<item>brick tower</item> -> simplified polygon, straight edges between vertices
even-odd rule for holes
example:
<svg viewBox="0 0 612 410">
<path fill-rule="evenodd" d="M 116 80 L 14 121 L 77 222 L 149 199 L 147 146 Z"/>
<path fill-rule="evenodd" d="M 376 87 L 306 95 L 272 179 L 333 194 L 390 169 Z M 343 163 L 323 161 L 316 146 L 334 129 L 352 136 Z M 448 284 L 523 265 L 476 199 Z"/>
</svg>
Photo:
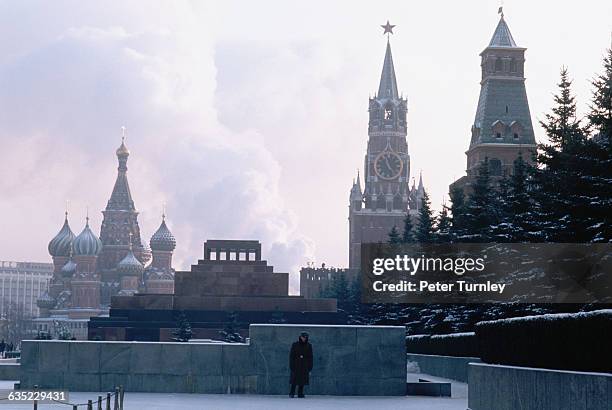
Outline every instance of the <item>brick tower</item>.
<svg viewBox="0 0 612 410">
<path fill-rule="evenodd" d="M 369 101 L 369 117 L 367 151 L 364 162 L 364 190 L 362 191 L 360 174 L 353 182 L 349 199 L 349 269 L 355 269 L 360 267 L 360 248 L 362 243 L 386 242 L 390 231 L 394 226 L 401 232 L 403 221 L 410 209 L 408 204 L 420 202 L 415 198 L 416 190 L 411 193 L 410 185 L 410 159 L 407 142 L 407 100 L 399 95 L 393 61 L 390 42 L 388 38 L 381 77 L 377 93 Z M 383 27 L 386 34 L 392 34 L 392 26 L 388 23 Z"/>
<path fill-rule="evenodd" d="M 501 17 L 489 44 L 481 54 L 481 89 L 474 122 L 471 129 L 470 145 L 466 152 L 467 158 L 466 174 L 450 186 L 468 189 L 475 179 L 478 167 L 487 157 L 491 176 L 497 178 L 511 174 L 514 161 L 520 153 L 526 162 L 532 162 L 531 153 L 536 149 L 536 145 L 525 85 L 524 57 L 526 49 L 517 46 L 502 13 Z"/>
</svg>

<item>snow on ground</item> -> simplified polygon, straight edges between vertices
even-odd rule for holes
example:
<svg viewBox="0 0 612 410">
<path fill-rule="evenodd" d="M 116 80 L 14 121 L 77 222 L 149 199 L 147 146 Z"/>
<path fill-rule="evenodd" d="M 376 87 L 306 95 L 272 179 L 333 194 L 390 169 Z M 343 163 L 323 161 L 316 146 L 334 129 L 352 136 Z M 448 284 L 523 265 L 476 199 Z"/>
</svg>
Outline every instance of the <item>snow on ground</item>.
<svg viewBox="0 0 612 410">
<path fill-rule="evenodd" d="M 291 399 L 287 396 L 243 395 L 163 393 L 137 393 L 125 392 L 124 410 L 240 410 L 244 409 L 253 410 L 285 410 L 289 409 L 318 410 L 372 410 L 465 410 L 467 406 L 467 384 L 418 373 L 408 373 L 408 381 L 417 381 L 419 377 L 432 381 L 450 381 L 452 385 L 452 398 L 419 397 L 415 396 L 385 397 L 339 396 L 308 396 L 308 389 L 306 399 Z M 71 403 L 84 403 L 89 399 L 96 400 L 101 393 L 71 392 L 69 398 Z M 0 406 L 0 410 L 24 410 L 32 408 L 32 404 L 10 404 L 4 400 Z M 72 410 L 71 406 L 45 403 L 38 406 L 38 410 Z M 10 381 L 0 381 L 0 389 L 11 389 L 14 383 Z M 79 409 L 86 409 L 86 406 L 80 406 Z"/>
<path fill-rule="evenodd" d="M 170 394 L 152 393 L 129 393 L 125 393 L 124 410 L 203 410 L 207 409 L 222 410 L 277 410 L 298 409 L 319 410 L 355 410 L 359 409 L 396 410 L 463 410 L 467 409 L 467 399 L 461 399 L 416 397 L 366 397 L 344 396 L 308 396 L 304 399 L 291 399 L 287 396 L 233 395 Z M 98 397 L 96 393 L 70 393 L 70 402 L 81 402 Z M 58 404 L 39 404 L 39 410 L 51 409 L 56 410 L 72 410 L 72 407 Z M 32 408 L 32 404 L 23 405 L 1 404 L 0 409 L 5 410 L 23 410 Z"/>
</svg>

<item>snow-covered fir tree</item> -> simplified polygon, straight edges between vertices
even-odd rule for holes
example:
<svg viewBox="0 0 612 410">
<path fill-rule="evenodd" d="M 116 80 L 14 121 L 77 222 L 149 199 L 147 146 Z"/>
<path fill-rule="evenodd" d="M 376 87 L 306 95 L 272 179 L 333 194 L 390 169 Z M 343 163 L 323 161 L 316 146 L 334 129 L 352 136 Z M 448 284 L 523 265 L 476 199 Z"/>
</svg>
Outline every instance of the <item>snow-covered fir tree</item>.
<svg viewBox="0 0 612 410">
<path fill-rule="evenodd" d="M 430 243 L 434 242 L 435 238 L 434 229 L 434 221 L 429 198 L 427 192 L 423 191 L 423 196 L 421 200 L 421 205 L 419 211 L 419 217 L 418 222 L 416 228 L 415 237 L 417 242 L 422 243 Z"/>
</svg>

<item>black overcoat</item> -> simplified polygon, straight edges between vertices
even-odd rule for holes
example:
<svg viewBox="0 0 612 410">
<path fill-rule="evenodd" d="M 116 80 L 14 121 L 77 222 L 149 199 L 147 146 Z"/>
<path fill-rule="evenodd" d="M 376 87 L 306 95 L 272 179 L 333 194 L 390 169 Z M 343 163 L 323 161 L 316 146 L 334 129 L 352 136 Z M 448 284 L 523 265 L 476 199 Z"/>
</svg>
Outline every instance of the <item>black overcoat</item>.
<svg viewBox="0 0 612 410">
<path fill-rule="evenodd" d="M 312 345 L 308 342 L 297 341 L 292 344 L 289 359 L 289 364 L 291 373 L 290 380 L 290 384 L 299 385 L 309 385 L 309 374 L 313 366 L 313 358 Z"/>
</svg>

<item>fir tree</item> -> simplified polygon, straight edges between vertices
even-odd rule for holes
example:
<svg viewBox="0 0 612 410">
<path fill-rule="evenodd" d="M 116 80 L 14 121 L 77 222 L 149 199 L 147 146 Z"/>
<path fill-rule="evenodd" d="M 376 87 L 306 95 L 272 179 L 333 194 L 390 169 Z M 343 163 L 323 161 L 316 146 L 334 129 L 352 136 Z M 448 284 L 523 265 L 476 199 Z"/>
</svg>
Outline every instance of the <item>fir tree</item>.
<svg viewBox="0 0 612 410">
<path fill-rule="evenodd" d="M 493 190 L 491 186 L 488 159 L 486 158 L 478 168 L 478 174 L 474 185 L 472 194 L 469 197 L 465 209 L 465 227 L 467 231 L 466 239 L 472 242 L 486 242 L 491 240 L 491 235 L 492 227 L 498 223 L 497 216 L 496 198 Z"/>
<path fill-rule="evenodd" d="M 492 240 L 496 242 L 533 242 L 541 239 L 533 221 L 533 216 L 536 205 L 531 200 L 530 194 L 528 190 L 528 182 L 529 176 L 528 169 L 531 167 L 524 161 L 521 151 L 514 161 L 512 174 L 508 177 L 505 177 L 500 181 L 496 196 L 497 217 L 498 223 L 491 228 Z"/>
<path fill-rule="evenodd" d="M 404 224 L 401 242 L 405 244 L 414 242 L 413 226 L 410 214 L 408 212 L 404 219 Z"/>
<path fill-rule="evenodd" d="M 592 82 L 594 88 L 593 99 L 588 116 L 590 124 L 597 131 L 599 138 L 607 140 L 607 144 L 608 148 L 612 147 L 612 48 L 607 50 L 607 55 L 604 59 L 604 72 L 596 77 Z"/>
<path fill-rule="evenodd" d="M 465 218 L 466 206 L 465 195 L 463 189 L 456 187 L 452 187 L 449 193 L 451 204 L 450 210 L 451 218 L 450 237 L 451 241 L 461 241 L 466 232 L 466 223 Z"/>
<path fill-rule="evenodd" d="M 509 233 L 512 242 L 539 242 L 543 240 L 543 233 L 538 229 L 538 225 L 535 218 L 538 212 L 538 203 L 532 200 L 529 185 L 529 178 L 534 168 L 525 162 L 520 152 L 513 165 L 513 172 L 509 181 L 509 193 L 506 201 L 507 205 L 507 212 L 509 215 Z"/>
<path fill-rule="evenodd" d="M 192 331 L 190 323 L 188 321 L 186 316 L 184 312 L 180 312 L 177 319 L 177 328 L 173 332 L 173 340 L 179 342 L 188 342 L 192 337 Z"/>
<path fill-rule="evenodd" d="M 576 105 L 575 98 L 572 94 L 571 89 L 572 82 L 569 78 L 568 73 L 566 68 L 562 68 L 560 82 L 558 85 L 560 93 L 554 96 L 555 107 L 552 108 L 552 112 L 545 115 L 545 121 L 540 121 L 541 126 L 543 127 L 551 144 L 540 147 L 549 151 L 551 147 L 559 151 L 564 152 L 568 146 L 575 145 L 584 139 L 584 130 L 576 116 Z M 546 157 L 541 159 L 548 159 Z"/>
<path fill-rule="evenodd" d="M 244 338 L 242 336 L 239 332 L 239 324 L 237 318 L 237 314 L 234 312 L 228 312 L 228 321 L 225 326 L 223 330 L 219 332 L 222 337 L 224 341 L 231 343 L 240 343 L 244 342 Z"/>
<path fill-rule="evenodd" d="M 585 131 L 576 115 L 576 103 L 571 91 L 571 82 L 565 67 L 561 72 L 561 79 L 559 85 L 559 93 L 554 97 L 555 105 L 541 123 L 551 143 L 539 145 L 538 166 L 533 175 L 539 205 L 537 219 L 538 227 L 547 241 L 560 242 L 589 242 L 589 235 L 586 231 L 586 227 L 591 226 L 593 221 L 588 211 L 591 195 L 587 181 L 583 181 L 585 166 L 590 166 L 585 155 L 586 142 Z"/>
<path fill-rule="evenodd" d="M 603 73 L 596 77 L 591 84 L 594 86 L 593 97 L 588 116 L 590 127 L 596 135 L 586 143 L 586 152 L 588 171 L 583 175 L 582 182 L 588 185 L 591 198 L 589 212 L 593 219 L 587 229 L 591 242 L 612 242 L 612 196 L 612 144 L 612 48 L 607 50 L 607 55 L 604 59 Z"/>
<path fill-rule="evenodd" d="M 349 290 L 349 284 L 347 280 L 346 276 L 343 271 L 339 271 L 334 275 L 332 276 L 331 289 L 332 297 L 337 298 L 338 302 L 340 308 L 345 308 L 346 302 L 350 299 Z"/>
<path fill-rule="evenodd" d="M 441 243 L 447 243 L 451 241 L 451 226 L 452 222 L 449 213 L 449 208 L 444 203 L 441 210 L 438 215 L 436 222 L 436 227 L 435 232 L 436 242 Z"/>
<path fill-rule="evenodd" d="M 416 241 L 422 243 L 433 243 L 435 238 L 434 233 L 434 222 L 429 198 L 427 192 L 424 192 L 422 197 L 421 204 L 419 211 L 419 218 L 415 234 Z"/>
<path fill-rule="evenodd" d="M 510 195 L 511 190 L 509 177 L 505 176 L 499 180 L 497 190 L 493 193 L 495 204 L 495 218 L 492 219 L 489 235 L 490 241 L 499 243 L 508 242 L 513 242 L 513 238 L 512 233 L 513 229 L 512 224 L 513 221 L 510 203 Z"/>
<path fill-rule="evenodd" d="M 400 238 L 400 236 L 396 227 L 397 226 L 393 226 L 393 227 L 389 233 L 388 236 L 388 243 L 393 245 L 401 243 Z"/>
</svg>

